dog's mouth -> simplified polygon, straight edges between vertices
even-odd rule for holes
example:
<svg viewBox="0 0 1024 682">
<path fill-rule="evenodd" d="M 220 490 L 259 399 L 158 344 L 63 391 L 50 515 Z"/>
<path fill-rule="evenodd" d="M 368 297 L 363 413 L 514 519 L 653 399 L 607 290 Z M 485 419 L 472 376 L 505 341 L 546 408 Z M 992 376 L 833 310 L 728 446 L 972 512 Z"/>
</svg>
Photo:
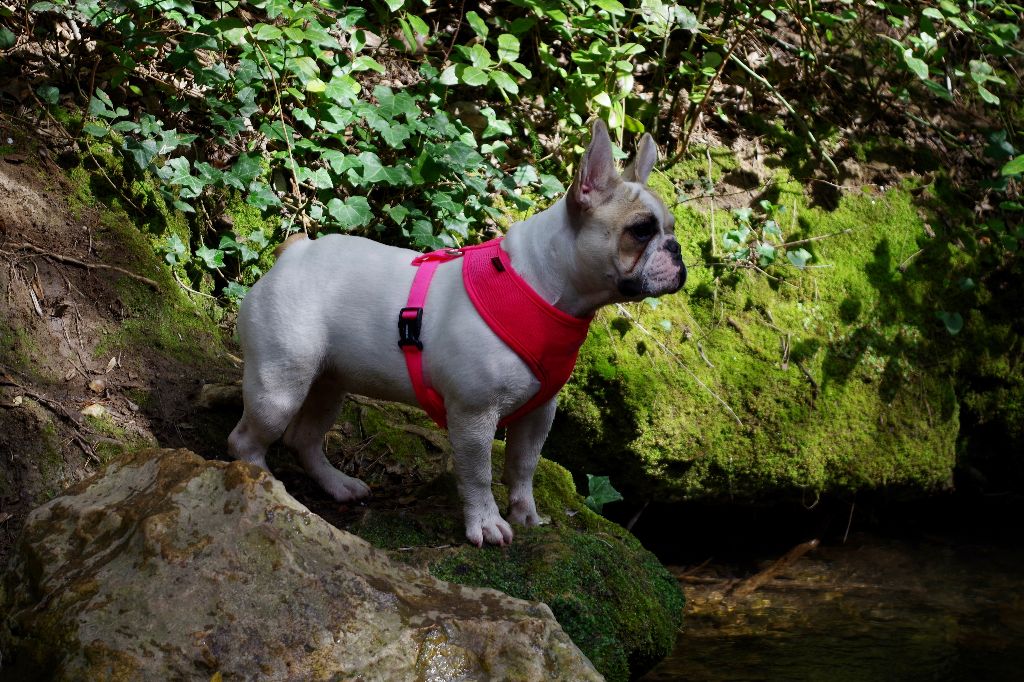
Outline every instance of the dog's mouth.
<svg viewBox="0 0 1024 682">
<path fill-rule="evenodd" d="M 647 297 L 654 297 L 676 293 L 682 289 L 687 279 L 687 269 L 681 262 L 677 271 L 669 276 L 649 278 L 639 276 L 620 279 L 617 286 L 619 293 L 628 300 L 637 300 Z"/>
</svg>

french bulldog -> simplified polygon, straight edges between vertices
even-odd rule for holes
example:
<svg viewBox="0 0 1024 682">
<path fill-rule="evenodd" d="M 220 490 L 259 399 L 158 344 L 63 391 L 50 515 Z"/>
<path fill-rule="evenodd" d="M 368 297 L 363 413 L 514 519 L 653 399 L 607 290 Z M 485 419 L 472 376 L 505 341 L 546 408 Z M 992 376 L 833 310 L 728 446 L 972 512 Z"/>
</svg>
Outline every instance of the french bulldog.
<svg viewBox="0 0 1024 682">
<path fill-rule="evenodd" d="M 330 465 L 323 450 L 324 435 L 337 419 L 347 392 L 415 405 L 417 400 L 395 328 L 396 314 L 405 306 L 417 268 L 409 266 L 417 253 L 357 237 L 331 234 L 315 240 L 291 239 L 272 269 L 250 289 L 239 310 L 238 329 L 245 360 L 243 387 L 244 414 L 227 441 L 232 457 L 264 467 L 267 448 L 279 438 L 294 451 L 311 477 L 338 502 L 356 501 L 370 495 L 369 486 Z M 632 164 L 619 175 L 606 126 L 598 120 L 569 190 L 554 205 L 511 227 L 501 245 L 515 270 L 549 305 L 573 317 L 588 318 L 604 305 L 675 293 L 685 284 L 686 272 L 671 213 L 646 184 L 658 154 L 652 136 L 644 134 Z M 476 310 L 463 284 L 461 259 L 454 258 L 438 266 L 425 301 L 420 334 L 424 379 L 443 397 L 458 486 L 463 502 L 466 538 L 476 545 L 506 545 L 514 539 L 510 522 L 528 527 L 540 523 L 532 491 L 533 474 L 556 411 L 555 397 L 508 425 L 503 480 L 510 494 L 506 522 L 492 496 L 491 447 L 498 423 L 537 393 L 540 383 L 526 363 L 496 335 Z"/>
</svg>

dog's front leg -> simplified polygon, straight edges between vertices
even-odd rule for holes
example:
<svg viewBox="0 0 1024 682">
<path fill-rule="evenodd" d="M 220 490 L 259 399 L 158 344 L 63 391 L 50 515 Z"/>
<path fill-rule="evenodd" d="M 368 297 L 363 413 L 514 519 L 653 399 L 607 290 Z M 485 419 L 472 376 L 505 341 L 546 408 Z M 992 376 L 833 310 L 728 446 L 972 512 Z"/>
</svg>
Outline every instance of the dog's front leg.
<svg viewBox="0 0 1024 682">
<path fill-rule="evenodd" d="M 511 527 L 501 516 L 494 499 L 491 487 L 491 450 L 498 419 L 496 414 L 463 411 L 448 409 L 448 430 L 454 453 L 454 459 L 459 491 L 463 499 L 466 536 L 468 540 L 479 547 L 484 543 L 502 545 L 510 544 L 514 536 Z"/>
<path fill-rule="evenodd" d="M 508 517 L 511 522 L 529 527 L 538 525 L 540 521 L 535 505 L 532 489 L 533 476 L 540 456 L 542 447 L 550 430 L 556 410 L 557 398 L 553 398 L 548 402 L 527 414 L 508 426 L 504 468 L 502 480 L 509 488 L 509 504 Z"/>
</svg>

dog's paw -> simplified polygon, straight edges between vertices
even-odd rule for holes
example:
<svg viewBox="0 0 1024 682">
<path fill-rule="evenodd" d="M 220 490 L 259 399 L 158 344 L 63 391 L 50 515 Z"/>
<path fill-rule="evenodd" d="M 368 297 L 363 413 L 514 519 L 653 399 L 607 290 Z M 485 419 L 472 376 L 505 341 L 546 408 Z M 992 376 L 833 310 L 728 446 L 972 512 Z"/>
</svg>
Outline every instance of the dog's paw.
<svg viewBox="0 0 1024 682">
<path fill-rule="evenodd" d="M 326 474 L 319 482 L 325 491 L 334 499 L 339 502 L 350 502 L 360 500 L 370 496 L 371 492 L 370 488 L 362 481 L 335 470 Z"/>
<path fill-rule="evenodd" d="M 541 520 L 539 515 L 536 510 L 534 500 L 532 495 L 524 498 L 518 499 L 513 497 L 510 501 L 507 517 L 510 522 L 527 527 L 533 527 L 541 524 Z"/>
<path fill-rule="evenodd" d="M 484 543 L 495 545 L 504 546 L 511 544 L 514 535 L 511 527 L 496 511 L 490 514 L 478 517 L 466 524 L 466 537 L 470 542 L 478 547 L 482 547 Z"/>
</svg>

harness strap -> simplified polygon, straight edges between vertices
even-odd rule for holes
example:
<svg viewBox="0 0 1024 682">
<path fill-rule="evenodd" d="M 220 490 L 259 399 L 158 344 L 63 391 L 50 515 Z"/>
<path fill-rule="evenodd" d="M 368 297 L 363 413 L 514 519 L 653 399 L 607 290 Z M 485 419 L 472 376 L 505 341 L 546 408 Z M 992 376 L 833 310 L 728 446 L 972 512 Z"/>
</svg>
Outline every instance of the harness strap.
<svg viewBox="0 0 1024 682">
<path fill-rule="evenodd" d="M 399 328 L 399 345 L 403 351 L 409 375 L 411 379 L 416 397 L 420 405 L 431 418 L 443 428 L 447 427 L 447 418 L 443 398 L 439 393 L 426 383 L 423 370 L 423 345 L 419 338 L 422 325 L 423 309 L 431 281 L 439 264 L 460 257 L 463 252 L 453 249 L 444 249 L 416 257 L 411 264 L 417 267 L 405 308 L 400 311 L 398 324 Z"/>
</svg>

